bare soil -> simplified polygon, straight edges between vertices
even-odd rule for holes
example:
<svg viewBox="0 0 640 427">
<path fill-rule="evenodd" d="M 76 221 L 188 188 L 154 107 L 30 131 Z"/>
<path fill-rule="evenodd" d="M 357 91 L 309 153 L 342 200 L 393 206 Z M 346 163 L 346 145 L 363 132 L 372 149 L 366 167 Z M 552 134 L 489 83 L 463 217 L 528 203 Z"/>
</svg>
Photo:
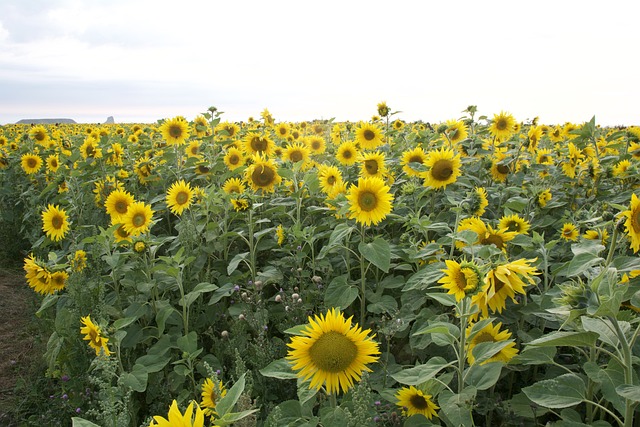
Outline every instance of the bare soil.
<svg viewBox="0 0 640 427">
<path fill-rule="evenodd" d="M 7 426 L 15 425 L 20 420 L 15 420 L 11 414 L 19 398 L 15 393 L 16 384 L 21 379 L 28 381 L 28 376 L 34 363 L 42 356 L 39 349 L 34 349 L 34 342 L 33 334 L 28 330 L 34 315 L 37 297 L 27 285 L 21 271 L 0 268 L 0 426 Z"/>
</svg>

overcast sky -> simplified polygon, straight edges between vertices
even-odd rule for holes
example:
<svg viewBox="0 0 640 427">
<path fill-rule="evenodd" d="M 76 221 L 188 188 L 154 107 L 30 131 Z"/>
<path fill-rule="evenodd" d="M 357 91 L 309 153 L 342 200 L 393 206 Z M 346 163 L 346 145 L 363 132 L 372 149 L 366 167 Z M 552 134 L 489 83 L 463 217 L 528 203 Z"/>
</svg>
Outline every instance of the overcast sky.
<svg viewBox="0 0 640 427">
<path fill-rule="evenodd" d="M 0 125 L 26 118 L 72 118 L 79 122 L 104 122 L 109 115 L 119 122 L 150 122 L 179 114 L 191 119 L 212 105 L 225 112 L 223 120 L 245 120 L 268 108 L 277 121 L 295 121 L 334 117 L 338 120 L 366 120 L 376 113 L 377 102 L 384 101 L 404 120 L 441 121 L 459 117 L 467 105 L 477 105 L 480 114 L 491 116 L 503 110 L 512 113 L 519 122 L 539 116 L 543 123 L 585 122 L 595 115 L 599 125 L 640 124 L 640 32 L 637 27 L 640 5 L 638 1 L 394 1 L 295 1 L 236 0 L 220 1 L 96 0 L 0 0 Z"/>
</svg>

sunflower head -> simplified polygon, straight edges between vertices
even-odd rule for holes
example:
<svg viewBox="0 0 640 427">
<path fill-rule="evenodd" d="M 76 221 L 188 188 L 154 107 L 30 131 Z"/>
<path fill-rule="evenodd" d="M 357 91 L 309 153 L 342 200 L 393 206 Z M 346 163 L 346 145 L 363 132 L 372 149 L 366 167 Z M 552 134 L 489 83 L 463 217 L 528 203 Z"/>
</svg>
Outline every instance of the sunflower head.
<svg viewBox="0 0 640 427">
<path fill-rule="evenodd" d="M 253 162 L 245 171 L 245 179 L 254 191 L 270 192 L 274 192 L 275 186 L 280 184 L 282 180 L 281 176 L 278 173 L 276 164 L 272 159 L 268 159 L 260 155 L 253 156 Z"/>
<path fill-rule="evenodd" d="M 421 414 L 431 420 L 433 416 L 437 416 L 436 412 L 439 408 L 432 400 L 432 395 L 427 394 L 413 386 L 405 387 L 398 391 L 395 396 L 397 400 L 396 405 L 402 408 L 405 416 L 410 417 L 417 414 Z"/>
<path fill-rule="evenodd" d="M 461 173 L 460 166 L 460 154 L 456 154 L 450 149 L 443 148 L 431 152 L 427 155 L 427 159 L 424 164 L 429 169 L 421 174 L 424 180 L 424 186 L 435 188 L 445 188 L 446 186 L 455 182 Z"/>
<path fill-rule="evenodd" d="M 189 183 L 186 183 L 183 179 L 176 182 L 168 189 L 166 197 L 166 202 L 171 212 L 177 215 L 181 215 L 185 209 L 188 209 L 191 205 L 195 194 L 193 189 Z"/>
<path fill-rule="evenodd" d="M 381 178 L 375 177 L 370 177 L 366 178 L 360 178 L 357 185 L 351 185 L 347 199 L 349 202 L 350 218 L 356 219 L 357 222 L 366 225 L 377 224 L 385 218 L 391 211 L 393 197 L 389 191 L 390 189 Z"/>
<path fill-rule="evenodd" d="M 168 145 L 183 145 L 189 137 L 189 124 L 184 117 L 178 116 L 168 120 L 165 120 L 159 128 L 159 130 Z"/>
</svg>

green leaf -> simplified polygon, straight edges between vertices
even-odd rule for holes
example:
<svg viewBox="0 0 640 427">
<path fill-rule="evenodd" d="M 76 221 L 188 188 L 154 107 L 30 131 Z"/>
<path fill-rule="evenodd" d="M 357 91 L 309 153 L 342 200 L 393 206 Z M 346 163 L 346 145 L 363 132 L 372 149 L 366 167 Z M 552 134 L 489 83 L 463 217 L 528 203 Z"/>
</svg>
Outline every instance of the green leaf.
<svg viewBox="0 0 640 427">
<path fill-rule="evenodd" d="M 636 385 L 624 384 L 616 387 L 616 392 L 621 396 L 627 399 L 631 400 L 635 402 L 640 402 L 640 386 Z"/>
<path fill-rule="evenodd" d="M 396 299 L 389 295 L 383 295 L 380 300 L 370 304 L 367 307 L 367 311 L 374 314 L 391 313 L 395 312 L 397 310 L 398 304 Z"/>
<path fill-rule="evenodd" d="M 613 326 L 608 319 L 594 318 L 587 316 L 581 316 L 580 320 L 584 329 L 598 334 L 600 340 L 614 347 L 618 347 L 619 340 L 614 331 Z M 627 329 L 629 329 L 629 323 L 623 322 L 627 324 Z M 623 323 L 622 321 L 617 323 Z"/>
<path fill-rule="evenodd" d="M 333 248 L 342 244 L 344 240 L 355 228 L 347 223 L 339 223 L 333 230 L 327 244 L 323 246 L 318 255 L 315 259 L 319 260 L 325 257 Z"/>
<path fill-rule="evenodd" d="M 232 295 L 234 292 L 234 283 L 227 283 L 214 291 L 207 305 L 212 305 L 217 303 L 225 297 Z"/>
<path fill-rule="evenodd" d="M 245 384 L 245 375 L 244 373 L 228 391 L 226 395 L 222 397 L 216 406 L 216 410 L 221 418 L 232 410 L 240 396 L 244 390 Z"/>
<path fill-rule="evenodd" d="M 437 356 L 430 359 L 427 363 L 403 370 L 391 375 L 393 379 L 402 384 L 409 385 L 417 385 L 422 383 L 433 377 L 444 368 L 454 365 L 457 361 L 448 362 L 442 357 Z"/>
<path fill-rule="evenodd" d="M 259 371 L 263 376 L 275 378 L 280 379 L 293 379 L 297 378 L 297 374 L 292 371 L 290 363 L 284 358 L 282 358 L 273 361 Z"/>
<path fill-rule="evenodd" d="M 187 334 L 189 335 L 182 336 L 177 339 L 177 344 L 179 349 L 184 352 L 188 353 L 192 353 L 196 352 L 197 348 L 197 335 L 195 331 L 192 331 Z"/>
<path fill-rule="evenodd" d="M 585 398 L 586 390 L 586 386 L 583 380 L 575 374 L 563 374 L 556 378 L 541 381 L 522 389 L 526 396 L 535 403 L 543 407 L 555 409 L 562 408 L 566 408 L 580 404 Z"/>
<path fill-rule="evenodd" d="M 167 319 L 169 318 L 172 313 L 177 313 L 176 309 L 172 306 L 167 304 L 167 305 L 162 306 L 158 311 L 156 315 L 156 320 L 158 331 L 160 337 L 164 332 L 165 327 Z"/>
<path fill-rule="evenodd" d="M 487 390 L 497 383 L 500 376 L 504 363 L 500 362 L 494 362 L 481 365 L 477 364 L 472 365 L 465 371 L 464 375 L 465 383 L 479 390 Z"/>
<path fill-rule="evenodd" d="M 325 306 L 330 307 L 339 307 L 343 309 L 349 307 L 354 300 L 358 297 L 359 293 L 358 289 L 348 283 L 348 275 L 342 275 L 334 278 L 328 286 L 325 292 L 324 299 Z"/>
<path fill-rule="evenodd" d="M 365 244 L 362 242 L 358 245 L 358 249 L 361 255 L 367 260 L 384 272 L 388 273 L 390 265 L 391 251 L 389 243 L 384 239 L 380 237 L 376 237 L 372 242 Z"/>
<path fill-rule="evenodd" d="M 144 366 L 136 363 L 130 373 L 126 373 L 122 376 L 123 384 L 129 387 L 133 390 L 137 392 L 143 392 L 147 389 L 148 373 Z"/>
<path fill-rule="evenodd" d="M 441 304 L 448 307 L 455 306 L 456 302 L 454 295 L 441 293 L 427 293 L 426 295 L 427 297 L 435 300 Z"/>
<path fill-rule="evenodd" d="M 497 354 L 502 350 L 514 342 L 514 340 L 503 340 L 505 341 L 491 342 L 482 342 L 473 347 L 472 353 L 475 360 L 474 361 L 475 364 L 480 364 L 488 360 Z"/>
<path fill-rule="evenodd" d="M 445 267 L 444 262 L 437 262 L 435 263 L 429 264 L 416 272 L 408 279 L 403 289 L 404 292 L 414 290 L 425 290 L 442 278 L 444 274 L 442 271 Z"/>
<path fill-rule="evenodd" d="M 248 259 L 249 253 L 250 252 L 242 252 L 244 253 L 239 253 L 235 255 L 229 263 L 227 267 L 227 274 L 230 275 L 235 271 L 240 263 L 244 260 Z"/>
<path fill-rule="evenodd" d="M 460 394 L 455 394 L 448 390 L 444 390 L 439 394 L 438 402 L 441 410 L 453 426 L 470 426 L 474 425 L 472 417 L 472 404 L 478 391 L 473 387 L 469 386 L 464 388 Z"/>
<path fill-rule="evenodd" d="M 215 419 L 215 425 L 221 427 L 231 425 L 253 413 L 259 411 L 259 409 L 253 409 L 249 410 L 245 410 L 240 412 L 227 412 L 224 416 Z"/>
<path fill-rule="evenodd" d="M 578 347 L 594 347 L 599 334 L 589 331 L 581 332 L 555 331 L 527 343 L 527 346 L 539 346 L 546 347 L 551 346 L 555 347 L 559 346 Z"/>
<path fill-rule="evenodd" d="M 92 422 L 82 418 L 78 417 L 72 417 L 72 427 L 100 427 L 99 425 L 95 424 Z"/>
<path fill-rule="evenodd" d="M 161 354 L 157 354 L 153 355 L 144 355 L 140 357 L 136 360 L 135 365 L 139 365 L 143 366 L 147 373 L 152 373 L 161 371 L 171 360 L 171 356 L 164 356 Z"/>
<path fill-rule="evenodd" d="M 304 381 L 300 378 L 298 378 L 297 385 L 297 393 L 298 399 L 302 405 L 303 405 L 310 400 L 315 397 L 319 390 L 320 389 L 314 388 L 310 388 L 309 383 L 310 385 L 310 380 Z"/>
<path fill-rule="evenodd" d="M 573 277 L 579 275 L 583 273 L 593 266 L 604 261 L 603 258 L 588 252 L 582 252 L 577 255 L 567 264 L 566 264 L 557 271 L 555 273 L 556 275 L 560 275 L 568 277 Z"/>
<path fill-rule="evenodd" d="M 554 362 L 554 358 L 557 352 L 555 347 L 528 347 L 509 361 L 509 364 L 537 365 L 550 364 Z"/>
</svg>

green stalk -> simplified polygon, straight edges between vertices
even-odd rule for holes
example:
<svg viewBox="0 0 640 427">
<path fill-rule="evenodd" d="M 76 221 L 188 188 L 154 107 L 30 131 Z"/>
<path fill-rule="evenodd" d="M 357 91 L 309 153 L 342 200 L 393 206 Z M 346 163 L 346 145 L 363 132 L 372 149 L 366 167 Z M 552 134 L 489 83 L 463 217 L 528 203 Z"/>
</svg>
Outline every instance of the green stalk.
<svg viewBox="0 0 640 427">
<path fill-rule="evenodd" d="M 360 326 L 364 327 L 365 316 L 366 300 L 365 296 L 366 294 L 366 278 L 365 261 L 364 257 L 361 253 L 359 256 L 360 266 L 360 276 L 361 281 L 360 294 L 360 307 L 361 313 L 360 322 Z M 364 225 L 361 225 L 361 243 L 364 244 L 365 242 L 365 230 Z"/>
<path fill-rule="evenodd" d="M 630 348 L 629 343 L 616 318 L 612 316 L 607 316 L 607 317 L 614 327 L 616 334 L 620 342 L 623 357 L 624 365 L 625 384 L 632 385 L 633 383 L 633 365 L 631 348 Z M 635 404 L 633 400 L 625 397 L 625 408 L 624 427 L 633 427 L 633 418 Z"/>
<path fill-rule="evenodd" d="M 460 321 L 460 334 L 458 356 L 458 386 L 457 393 L 460 394 L 464 388 L 464 371 L 466 359 L 466 332 L 468 321 L 468 305 L 469 299 L 466 297 L 460 301 L 459 309 Z"/>
</svg>

